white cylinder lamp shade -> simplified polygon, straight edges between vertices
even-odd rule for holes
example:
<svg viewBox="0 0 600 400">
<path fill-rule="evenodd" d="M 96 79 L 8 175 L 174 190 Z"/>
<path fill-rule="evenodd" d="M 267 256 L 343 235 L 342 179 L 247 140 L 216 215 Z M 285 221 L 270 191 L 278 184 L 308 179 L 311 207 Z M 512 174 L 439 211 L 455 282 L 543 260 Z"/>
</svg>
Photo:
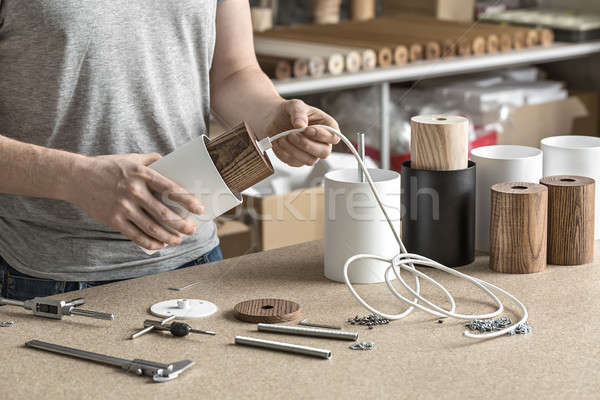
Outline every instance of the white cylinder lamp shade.
<svg viewBox="0 0 600 400">
<path fill-rule="evenodd" d="M 399 251 L 399 247 L 384 215 L 380 209 L 367 183 L 360 182 L 357 169 L 343 169 L 326 173 L 324 181 L 325 202 L 324 241 L 324 274 L 329 279 L 344 283 L 343 267 L 347 259 L 357 254 L 371 254 L 392 259 Z M 396 230 L 400 235 L 400 175 L 393 171 L 377 169 L 368 169 Z M 376 260 L 362 259 L 352 263 L 349 268 L 349 278 L 352 283 L 376 283 L 385 281 L 384 272 L 390 264 Z"/>
<path fill-rule="evenodd" d="M 179 185 L 192 194 L 204 205 L 204 214 L 194 216 L 201 221 L 210 221 L 242 203 L 242 196 L 238 193 L 234 194 L 225 183 L 214 164 L 205 145 L 209 139 L 203 135 L 178 148 L 173 152 L 153 163 L 150 167 Z M 176 202 L 170 202 L 164 195 L 162 201 L 176 208 L 182 208 Z"/>
<path fill-rule="evenodd" d="M 544 176 L 563 175 L 573 175 L 589 177 L 596 181 L 595 190 L 595 240 L 600 239 L 600 137 L 572 135 L 570 136 L 557 136 L 545 138 L 541 140 L 541 147 L 544 153 L 544 163 L 543 172 Z"/>
<path fill-rule="evenodd" d="M 471 160 L 477 164 L 476 183 L 476 250 L 489 252 L 491 200 L 491 186 L 498 183 L 509 182 L 525 182 L 538 183 L 543 173 L 543 160 L 542 151 L 532 147 L 512 145 L 495 145 L 475 148 L 471 153 Z"/>
</svg>

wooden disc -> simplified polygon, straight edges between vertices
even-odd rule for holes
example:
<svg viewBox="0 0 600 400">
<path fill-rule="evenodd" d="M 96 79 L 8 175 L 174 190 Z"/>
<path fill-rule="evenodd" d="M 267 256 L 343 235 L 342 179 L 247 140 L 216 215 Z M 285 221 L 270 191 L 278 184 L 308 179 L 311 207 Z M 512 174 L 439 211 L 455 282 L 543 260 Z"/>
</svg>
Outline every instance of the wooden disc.
<svg viewBox="0 0 600 400">
<path fill-rule="evenodd" d="M 301 314 L 300 304 L 292 301 L 282 299 L 264 298 L 244 301 L 235 305 L 234 312 L 236 318 L 243 321 L 255 323 L 275 323 L 289 321 L 300 318 Z"/>
</svg>

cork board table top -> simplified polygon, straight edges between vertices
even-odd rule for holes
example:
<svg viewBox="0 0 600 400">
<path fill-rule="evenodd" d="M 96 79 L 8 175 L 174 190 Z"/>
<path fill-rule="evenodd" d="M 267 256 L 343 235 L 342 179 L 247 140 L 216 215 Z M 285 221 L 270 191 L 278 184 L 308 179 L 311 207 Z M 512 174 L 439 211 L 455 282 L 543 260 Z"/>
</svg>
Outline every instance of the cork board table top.
<svg viewBox="0 0 600 400">
<path fill-rule="evenodd" d="M 367 314 L 342 284 L 329 281 L 322 276 L 322 247 L 317 241 L 215 263 L 85 290 L 56 297 L 67 299 L 84 296 L 87 308 L 117 314 L 113 322 L 70 316 L 61 321 L 38 318 L 17 307 L 0 307 L 0 320 L 15 320 L 15 327 L 0 329 L 2 377 L 0 381 L 0 398 L 5 399 L 67 398 L 137 399 L 146 398 L 199 399 L 206 398 L 396 398 L 490 399 L 501 398 L 597 398 L 600 391 L 600 242 L 595 243 L 595 264 L 571 267 L 550 267 L 544 272 L 528 275 L 504 275 L 489 271 L 487 256 L 478 256 L 475 263 L 461 270 L 500 286 L 517 296 L 528 307 L 533 333 L 480 341 L 462 337 L 464 321 L 447 320 L 440 325 L 435 317 L 416 311 L 403 320 L 373 329 L 348 325 L 345 321 L 350 317 Z M 361 341 L 372 341 L 377 344 L 373 351 L 355 351 L 348 349 L 349 342 L 257 332 L 256 325 L 235 320 L 232 306 L 245 299 L 271 297 L 293 300 L 302 306 L 304 317 L 316 322 L 343 324 L 345 329 L 359 331 Z M 192 335 L 182 338 L 150 333 L 132 341 L 127 338 L 149 318 L 148 307 L 156 302 L 179 297 L 206 299 L 217 304 L 219 312 L 205 319 L 188 321 L 193 327 L 218 331 L 216 336 Z M 158 383 L 115 368 L 23 347 L 32 338 L 129 359 L 138 358 L 161 362 L 170 362 L 188 358 L 198 363 L 172 382 Z M 265 338 L 329 349 L 334 353 L 331 361 L 233 345 L 235 335 Z M 458 312 L 487 312 L 493 305 L 469 283 L 429 270 L 430 275 L 438 279 L 456 296 Z M 394 299 L 383 284 L 357 286 L 359 291 L 372 304 L 389 312 L 399 312 L 406 307 Z M 444 304 L 440 292 L 424 286 L 424 293 Z M 181 292 L 168 290 L 196 281 L 203 283 Z M 515 319 L 516 306 L 503 298 L 508 309 L 505 314 Z"/>
</svg>

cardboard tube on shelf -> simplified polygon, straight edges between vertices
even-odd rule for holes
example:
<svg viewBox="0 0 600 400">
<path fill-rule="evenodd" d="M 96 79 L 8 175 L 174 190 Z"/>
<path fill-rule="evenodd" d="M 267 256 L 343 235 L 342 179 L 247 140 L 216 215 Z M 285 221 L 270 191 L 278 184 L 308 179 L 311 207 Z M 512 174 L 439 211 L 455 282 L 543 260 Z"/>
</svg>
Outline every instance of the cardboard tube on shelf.
<svg viewBox="0 0 600 400">
<path fill-rule="evenodd" d="M 317 44 L 298 41 L 284 40 L 259 36 L 255 36 L 254 39 L 255 50 L 257 54 L 292 58 L 303 59 L 313 56 L 323 57 L 326 61 L 327 72 L 336 75 L 340 74 L 344 71 L 345 65 L 344 55 L 335 51 L 334 46 L 326 46 Z M 361 58 L 357 53 L 356 57 Z M 351 52 L 346 50 L 346 54 Z M 337 49 L 342 50 L 339 46 Z"/>
<path fill-rule="evenodd" d="M 330 26 L 302 26 L 293 28 L 283 28 L 261 33 L 260 37 L 271 39 L 280 40 L 296 41 L 317 44 L 324 47 L 329 46 L 335 48 L 344 48 L 340 51 L 356 51 L 360 52 L 367 49 L 376 52 L 377 64 L 384 67 L 391 65 L 393 61 L 391 43 L 384 43 L 373 41 L 368 38 L 363 36 L 358 38 L 336 35 L 332 35 L 330 31 Z"/>
<path fill-rule="evenodd" d="M 578 265 L 592 262 L 594 253 L 594 220 L 595 182 L 592 178 L 570 175 L 559 175 L 542 178 L 539 182 L 548 188 L 548 244 L 547 255 L 549 264 L 562 265 Z"/>
<path fill-rule="evenodd" d="M 415 169 L 436 170 L 456 170 L 468 168 L 468 150 L 469 122 L 466 118 L 459 116 L 433 115 L 424 115 L 411 117 L 411 167 Z"/>
<path fill-rule="evenodd" d="M 546 269 L 547 255 L 547 245 L 548 189 L 543 185 L 527 182 L 508 182 L 492 185 L 491 190 L 490 256 L 490 268 L 496 272 L 518 274 L 541 272 Z"/>
</svg>

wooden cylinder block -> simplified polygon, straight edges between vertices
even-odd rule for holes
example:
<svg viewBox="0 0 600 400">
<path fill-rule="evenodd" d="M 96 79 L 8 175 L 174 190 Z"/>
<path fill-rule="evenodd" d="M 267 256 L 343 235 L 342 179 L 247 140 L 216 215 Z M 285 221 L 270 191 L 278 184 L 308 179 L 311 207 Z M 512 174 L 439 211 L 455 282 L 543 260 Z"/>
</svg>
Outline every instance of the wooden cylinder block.
<svg viewBox="0 0 600 400">
<path fill-rule="evenodd" d="M 468 168 L 468 147 L 469 125 L 468 119 L 458 116 L 446 116 L 426 115 L 424 116 L 416 116 L 411 118 L 411 167 L 416 169 L 433 170 L 456 170 Z"/>
<path fill-rule="evenodd" d="M 375 16 L 375 0 L 351 0 L 350 5 L 350 12 L 352 20 L 358 21 L 362 21 L 374 18 Z"/>
<path fill-rule="evenodd" d="M 313 0 L 313 15 L 315 23 L 320 24 L 334 24 L 338 23 L 340 18 L 339 13 L 340 12 L 341 0 Z"/>
<path fill-rule="evenodd" d="M 496 272 L 507 273 L 533 273 L 545 270 L 547 259 L 547 225 L 548 191 L 546 187 L 540 184 L 520 182 L 497 183 L 491 187 L 490 259 L 490 268 Z"/>
<path fill-rule="evenodd" d="M 593 262 L 594 244 L 594 230 L 595 184 L 594 180 L 588 177 L 561 175 L 542 178 L 540 183 L 548 187 L 548 263 L 558 265 L 578 265 Z"/>
<path fill-rule="evenodd" d="M 259 150 L 256 142 L 256 138 L 245 123 L 242 123 L 231 130 L 209 141 L 207 145 L 207 149 L 215 166 L 223 179 L 232 192 L 238 193 L 250 187 L 273 174 L 274 170 L 269 160 L 264 153 Z"/>
</svg>

